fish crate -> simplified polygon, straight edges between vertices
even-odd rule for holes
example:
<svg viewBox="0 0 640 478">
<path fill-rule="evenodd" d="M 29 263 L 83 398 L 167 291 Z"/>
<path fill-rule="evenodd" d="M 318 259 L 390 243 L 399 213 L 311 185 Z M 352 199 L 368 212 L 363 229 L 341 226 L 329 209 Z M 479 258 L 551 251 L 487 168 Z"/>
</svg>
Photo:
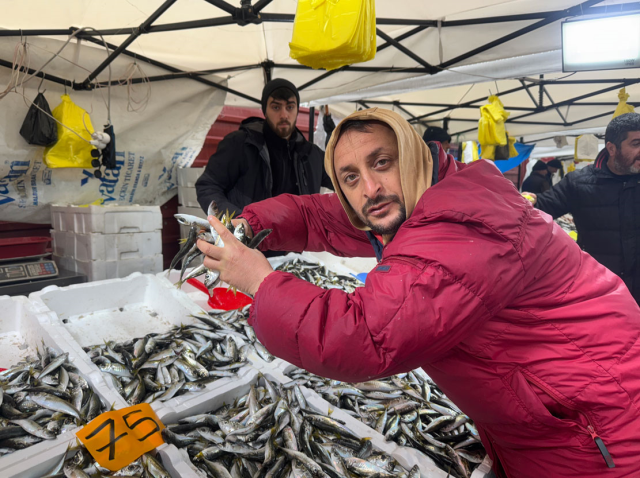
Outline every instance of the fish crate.
<svg viewBox="0 0 640 478">
<path fill-rule="evenodd" d="M 3 478 L 40 478 L 52 470 L 61 459 L 69 447 L 77 446 L 78 441 L 74 431 L 61 435 L 59 440 L 47 449 L 28 457 L 20 463 L 16 463 L 11 466 L 4 469 L 0 469 L 0 476 Z M 164 444 L 156 449 L 156 456 L 159 456 L 165 469 L 169 472 L 171 478 L 182 478 L 180 470 L 175 468 L 174 462 L 180 465 L 176 459 L 172 461 L 166 456 L 168 445 Z M 63 473 L 56 476 L 65 476 Z"/>
<path fill-rule="evenodd" d="M 214 411 L 227 404 L 233 403 L 239 398 L 248 393 L 251 386 L 259 382 L 261 375 L 268 378 L 277 388 L 290 380 L 278 371 L 260 372 L 256 370 L 237 382 L 206 395 L 202 394 L 194 398 L 178 410 L 163 409 L 156 412 L 165 425 L 178 423 L 183 418 L 194 415 Z M 393 457 L 401 465 L 408 470 L 417 464 L 423 478 L 445 478 L 446 474 L 436 468 L 425 455 L 399 453 L 395 444 L 383 443 L 378 444 L 372 440 L 375 449 Z M 333 408 L 313 392 L 301 386 L 302 392 L 309 406 L 309 410 L 344 421 L 347 427 L 357 436 L 361 438 L 370 438 L 370 429 L 341 411 Z M 200 478 L 204 476 L 190 460 L 185 451 L 179 449 L 171 443 L 167 449 L 172 451 L 168 453 L 175 462 L 175 468 L 181 467 L 183 478 Z M 436 472 L 431 473 L 432 467 Z"/>
<path fill-rule="evenodd" d="M 162 254 L 162 236 L 160 230 L 142 233 L 100 234 L 101 233 L 82 234 L 66 231 L 51 230 L 53 242 L 53 253 L 59 256 L 72 258 L 78 261 L 116 261 L 145 258 Z"/>
<path fill-rule="evenodd" d="M 107 279 L 124 278 L 136 272 L 153 274 L 161 271 L 163 267 L 163 258 L 162 253 L 147 257 L 126 259 L 109 261 L 105 260 L 77 260 L 73 257 L 61 256 L 53 253 L 53 259 L 60 268 L 85 275 L 89 281 L 99 281 Z"/>
<path fill-rule="evenodd" d="M 58 330 L 59 334 L 65 337 L 68 350 L 83 360 L 77 365 L 92 377 L 102 373 L 82 348 L 103 344 L 107 341 L 123 342 L 143 337 L 151 333 L 161 334 L 176 326 L 197 324 L 201 323 L 191 315 L 205 315 L 201 308 L 166 280 L 152 275 L 135 273 L 124 279 L 115 279 L 62 287 L 51 286 L 32 294 L 31 298 L 43 312 L 51 312 L 46 317 L 47 325 Z M 248 364 L 239 369 L 235 377 L 224 377 L 207 384 L 202 392 L 193 392 L 158 403 L 153 401 L 152 407 L 178 406 L 186 397 L 217 389 L 242 377 L 246 370 L 250 368 Z M 104 380 L 107 387 L 123 400 L 111 382 Z M 245 344 L 241 339 L 234 337 L 239 348 Z"/>
<path fill-rule="evenodd" d="M 29 356 L 34 356 L 38 348 L 42 350 L 43 344 L 54 349 L 58 352 L 67 352 L 68 347 L 65 337 L 57 332 L 55 328 L 48 327 L 43 323 L 50 319 L 50 313 L 39 311 L 37 307 L 24 296 L 13 297 L 3 296 L 0 299 L 0 309 L 4 311 L 0 323 L 0 367 L 9 368 Z M 74 430 L 59 434 L 54 440 L 46 440 L 29 447 L 4 456 L 0 457 L 0 477 L 7 478 L 13 476 L 42 476 L 36 472 L 40 469 L 40 464 L 34 465 L 33 457 L 38 457 L 38 461 L 46 461 L 46 457 L 51 451 L 61 448 L 65 451 L 67 441 L 71 436 L 75 437 Z M 101 376 L 89 373 L 81 365 L 83 359 L 69 352 L 69 361 L 78 369 L 80 374 L 90 385 L 100 398 L 107 410 L 113 405 L 117 408 L 127 406 L 125 401 L 115 392 L 107 387 Z M 22 470 L 28 463 L 37 469 L 31 474 L 15 474 L 9 473 L 8 469 Z M 42 474 L 47 470 L 44 466 Z"/>
<path fill-rule="evenodd" d="M 189 207 L 193 207 L 200 208 L 195 187 L 179 186 L 178 189 L 178 201 L 181 206 Z"/>
<path fill-rule="evenodd" d="M 156 231 L 162 229 L 162 215 L 159 206 L 142 206 L 138 205 L 116 206 L 102 206 L 92 205 L 86 206 L 64 205 L 51 205 L 51 213 L 53 229 L 57 231 L 67 231 L 82 234 L 98 233 L 105 234 L 139 233 Z"/>
<path fill-rule="evenodd" d="M 201 176 L 205 169 L 205 167 L 198 168 L 178 168 L 178 187 L 187 187 L 194 188 L 196 183 L 197 179 Z"/>
</svg>

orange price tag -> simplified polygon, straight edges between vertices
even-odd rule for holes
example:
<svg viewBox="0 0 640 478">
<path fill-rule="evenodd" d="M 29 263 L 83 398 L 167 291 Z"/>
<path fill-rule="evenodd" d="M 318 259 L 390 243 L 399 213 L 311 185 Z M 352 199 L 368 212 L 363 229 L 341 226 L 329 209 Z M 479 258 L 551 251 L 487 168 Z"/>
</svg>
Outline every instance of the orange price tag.
<svg viewBox="0 0 640 478">
<path fill-rule="evenodd" d="M 101 414 L 80 430 L 76 434 L 96 461 L 102 466 L 112 471 L 116 471 L 130 464 L 144 454 L 154 449 L 164 443 L 161 432 L 165 427 L 158 418 L 149 404 L 145 403 L 139 405 Z"/>
</svg>

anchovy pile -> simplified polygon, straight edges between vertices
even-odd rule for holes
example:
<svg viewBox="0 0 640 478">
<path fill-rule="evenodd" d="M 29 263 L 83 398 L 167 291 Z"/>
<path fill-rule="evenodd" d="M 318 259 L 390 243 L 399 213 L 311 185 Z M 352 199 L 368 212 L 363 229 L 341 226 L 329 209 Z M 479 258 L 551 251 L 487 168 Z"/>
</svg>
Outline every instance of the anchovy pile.
<svg viewBox="0 0 640 478">
<path fill-rule="evenodd" d="M 185 281 L 205 274 L 204 284 L 212 295 L 213 290 L 220 282 L 220 272 L 207 269 L 203 263 L 203 254 L 197 246 L 197 240 L 200 239 L 220 247 L 224 247 L 224 243 L 219 235 L 207 220 L 195 216 L 183 214 L 176 214 L 175 216 L 179 224 L 190 227 L 189 234 L 170 264 L 169 271 L 176 267 L 182 260 L 180 279 L 175 285 L 180 288 Z M 250 240 L 247 235 L 243 224 L 234 227 L 231 221 L 233 215 L 219 213 L 213 200 L 208 209 L 208 215 L 217 216 L 225 227 L 242 243 L 250 248 L 257 248 L 262 241 L 271 233 L 271 229 L 263 230 Z M 185 276 L 185 271 L 196 259 L 200 259 L 201 264 L 195 267 Z"/>
<path fill-rule="evenodd" d="M 86 381 L 69 361 L 67 353 L 61 354 L 43 345 L 42 352 L 37 349 L 37 357 L 28 358 L 9 369 L 0 373 L 0 385 L 2 389 L 0 396 L 0 456 L 29 447 L 44 440 L 53 440 L 58 435 L 90 421 L 104 411 L 105 407 Z"/>
<path fill-rule="evenodd" d="M 247 362 L 240 359 L 239 347 L 231 334 L 220 326 L 225 324 L 210 317 L 191 316 L 200 320 L 199 324 L 175 327 L 165 334 L 153 333 L 141 338 L 122 343 L 107 342 L 103 344 L 84 348 L 91 359 L 103 373 L 105 378 L 125 399 L 131 406 L 142 402 L 165 401 L 188 392 L 196 392 L 202 390 L 209 383 L 223 377 L 234 377 L 236 371 Z"/>
<path fill-rule="evenodd" d="M 577 232 L 577 231 L 573 217 L 570 213 L 562 216 L 555 219 L 555 222 L 564 230 L 568 233 L 571 232 Z"/>
<path fill-rule="evenodd" d="M 69 478 L 89 478 L 93 476 L 98 476 L 106 478 L 113 477 L 134 477 L 157 478 L 171 478 L 171 476 L 163 466 L 161 462 L 151 454 L 147 453 L 130 464 L 120 470 L 113 472 L 99 465 L 88 452 L 84 446 L 80 445 L 67 450 L 54 467 L 40 478 L 64 477 Z"/>
<path fill-rule="evenodd" d="M 482 462 L 486 454 L 472 421 L 454 405 L 421 369 L 380 380 L 351 384 L 325 379 L 301 369 L 296 369 L 286 374 L 294 380 L 286 386 L 303 386 L 313 389 L 334 406 L 358 419 L 384 436 L 387 441 L 393 440 L 400 445 L 414 447 L 431 457 L 439 467 L 456 477 L 468 478 L 475 467 Z"/>
<path fill-rule="evenodd" d="M 231 405 L 226 405 L 214 411 L 185 418 L 163 430 L 165 441 L 186 450 L 192 462 L 209 476 L 220 478 L 244 477 L 339 478 L 365 477 L 388 478 L 420 478 L 420 471 L 416 464 L 409 473 L 391 457 L 375 450 L 370 440 L 366 438 L 360 439 L 340 421 L 310 409 L 299 386 L 277 387 L 266 378 L 261 376 L 264 387 L 252 386 L 248 394 L 239 398 Z"/>
<path fill-rule="evenodd" d="M 292 261 L 286 262 L 277 267 L 276 270 L 290 273 L 317 286 L 327 289 L 340 289 L 348 293 L 353 293 L 357 288 L 365 285 L 354 277 L 351 277 L 337 274 L 329 270 L 324 266 L 296 258 Z"/>
</svg>

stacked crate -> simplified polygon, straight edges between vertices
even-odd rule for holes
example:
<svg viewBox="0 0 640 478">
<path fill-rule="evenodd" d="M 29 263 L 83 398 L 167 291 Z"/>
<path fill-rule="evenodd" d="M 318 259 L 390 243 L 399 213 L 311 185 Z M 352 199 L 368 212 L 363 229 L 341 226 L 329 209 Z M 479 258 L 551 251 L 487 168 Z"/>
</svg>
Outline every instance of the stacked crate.
<svg viewBox="0 0 640 478">
<path fill-rule="evenodd" d="M 54 261 L 63 269 L 86 275 L 89 281 L 126 277 L 134 272 L 149 273 L 156 273 L 163 270 L 161 229 L 162 225 L 162 215 L 158 206 L 94 206 L 52 205 L 52 232 Z"/>
<path fill-rule="evenodd" d="M 196 192 L 195 183 L 202 174 L 205 168 L 178 168 L 178 199 L 179 203 L 178 210 L 178 214 L 187 214 L 206 219 L 207 216 L 201 208 L 197 200 L 197 196 Z M 186 238 L 190 229 L 186 226 L 180 226 L 181 237 Z"/>
</svg>

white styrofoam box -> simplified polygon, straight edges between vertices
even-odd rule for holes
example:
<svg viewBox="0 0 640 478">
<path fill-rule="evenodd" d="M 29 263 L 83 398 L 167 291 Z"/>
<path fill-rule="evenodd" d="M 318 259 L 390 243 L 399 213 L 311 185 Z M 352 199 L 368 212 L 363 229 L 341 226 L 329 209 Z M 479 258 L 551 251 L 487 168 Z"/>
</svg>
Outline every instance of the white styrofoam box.
<svg viewBox="0 0 640 478">
<path fill-rule="evenodd" d="M 327 252 L 309 252 L 308 254 L 316 258 L 327 267 L 337 272 L 343 267 L 346 267 L 349 271 L 357 274 L 360 273 L 368 273 L 377 266 L 377 261 L 375 257 L 339 257 Z"/>
<path fill-rule="evenodd" d="M 0 308 L 3 312 L 0 322 L 0 367 L 9 368 L 28 356 L 36 356 L 36 348 L 41 348 L 43 343 L 59 352 L 68 352 L 68 347 L 64 334 L 59 334 L 57 328 L 45 325 L 54 315 L 50 312 L 42 311 L 25 297 L 15 297 L 1 296 L 0 301 Z M 56 449 L 61 442 L 65 442 L 74 432 L 69 432 L 59 436 L 53 440 L 46 440 L 28 448 L 0 457 L 0 476 L 4 477 L 11 476 L 5 469 L 22 465 L 25 461 L 29 461 L 34 456 L 46 456 L 50 449 Z M 69 353 L 69 361 L 76 367 L 100 397 L 104 405 L 108 408 L 114 403 L 117 409 L 128 405 L 115 391 L 109 389 L 102 378 L 89 373 L 83 365 L 83 359 L 76 354 Z"/>
<path fill-rule="evenodd" d="M 195 187 L 195 184 L 198 178 L 201 176 L 205 169 L 205 167 L 198 168 L 178 168 L 178 187 Z"/>
<path fill-rule="evenodd" d="M 94 206 L 57 205 L 53 204 L 51 210 L 53 229 L 60 231 L 70 231 L 83 234 L 96 233 L 108 234 L 150 232 L 162 229 L 162 215 L 159 206 L 141 206 L 137 205 L 117 206 Z"/>
<path fill-rule="evenodd" d="M 151 232 L 139 233 L 105 234 L 94 233 L 88 234 L 51 230 L 53 242 L 53 253 L 59 256 L 66 256 L 81 261 L 114 261 L 143 258 L 157 255 L 162 253 L 162 236 L 160 230 Z"/>
<path fill-rule="evenodd" d="M 66 347 L 77 356 L 82 358 L 77 367 L 92 377 L 101 373 L 81 347 L 103 344 L 105 340 L 121 342 L 145 336 L 150 333 L 163 333 L 176 326 L 202 323 L 192 316 L 205 313 L 183 293 L 165 279 L 151 275 L 144 275 L 137 273 L 123 279 L 117 279 L 74 285 L 62 288 L 51 286 L 29 296 L 36 303 L 40 310 L 54 312 L 47 316 L 49 326 L 60 329 L 60 334 L 66 337 Z M 207 385 L 205 391 L 212 391 L 235 381 L 251 367 L 246 366 L 240 369 L 236 377 L 221 378 Z M 178 407 L 182 402 L 197 394 L 193 393 L 179 396 L 156 406 Z M 234 337 L 239 347 L 245 345 L 243 341 Z M 110 383 L 106 381 L 106 386 L 117 394 Z"/>
<path fill-rule="evenodd" d="M 92 260 L 87 261 L 77 260 L 71 257 L 61 256 L 53 253 L 53 259 L 57 265 L 64 269 L 86 275 L 89 281 L 95 281 L 118 278 L 124 278 L 136 272 L 154 274 L 162 271 L 163 265 L 163 258 L 162 254 L 158 254 L 148 257 L 110 261 Z"/>
<path fill-rule="evenodd" d="M 77 443 L 77 438 L 74 431 L 69 431 L 59 437 L 61 439 L 48 443 L 52 444 L 48 448 L 37 453 L 29 456 L 21 462 L 13 464 L 5 469 L 0 469 L 0 476 L 3 478 L 39 478 L 50 472 L 59 462 L 69 447 L 74 447 Z M 182 475 L 174 462 L 179 461 L 175 459 L 171 460 L 166 457 L 168 445 L 164 444 L 156 449 L 157 453 L 162 461 L 163 465 L 172 478 L 182 478 Z"/>
<path fill-rule="evenodd" d="M 196 188 L 194 187 L 178 186 L 178 200 L 180 205 L 188 207 L 196 207 L 200 208 L 197 198 Z"/>
</svg>

